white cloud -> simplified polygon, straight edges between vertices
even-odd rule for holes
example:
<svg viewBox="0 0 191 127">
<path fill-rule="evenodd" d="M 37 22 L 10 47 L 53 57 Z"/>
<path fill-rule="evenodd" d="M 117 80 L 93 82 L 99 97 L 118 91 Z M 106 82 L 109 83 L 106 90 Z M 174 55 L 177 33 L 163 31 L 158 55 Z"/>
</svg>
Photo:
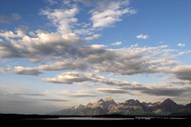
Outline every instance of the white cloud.
<svg viewBox="0 0 191 127">
<path fill-rule="evenodd" d="M 20 66 L 15 66 L 17 67 L 4 69 L 2 70 L 3 72 L 12 73 L 18 74 L 29 75 L 37 75 L 42 73 L 38 70 L 28 67 L 28 68 Z"/>
<path fill-rule="evenodd" d="M 25 36 L 25 30 L 21 28 L 17 28 L 14 32 L 12 31 L 7 31 L 1 30 L 0 33 L 0 37 L 2 37 L 6 39 L 7 40 L 13 39 L 16 38 L 21 38 Z"/>
<path fill-rule="evenodd" d="M 44 64 L 32 67 L 17 66 L 1 69 L 1 71 L 9 73 L 28 75 L 37 75 L 49 71 L 68 71 L 51 78 L 43 78 L 43 81 L 48 82 L 55 83 L 72 84 L 84 82 L 95 82 L 99 84 L 104 84 L 116 86 L 124 86 L 122 85 L 132 86 L 133 84 L 125 81 L 121 81 L 112 79 L 108 79 L 100 75 L 104 73 L 112 73 L 120 75 L 130 75 L 154 73 L 164 73 L 173 74 L 177 79 L 184 80 L 190 80 L 189 73 L 190 75 L 190 67 L 184 67 L 177 69 L 181 63 L 174 59 L 177 55 L 185 54 L 187 52 L 179 52 L 168 48 L 168 46 L 164 45 L 156 47 L 140 47 L 136 44 L 126 48 L 114 49 L 109 49 L 103 44 L 88 44 L 83 42 L 93 40 L 101 36 L 96 32 L 101 28 L 109 27 L 116 22 L 121 20 L 122 16 L 126 14 L 133 14 L 135 10 L 129 9 L 129 0 L 121 1 L 123 0 L 111 1 L 109 2 L 105 0 L 96 2 L 96 7 L 90 12 L 92 17 L 91 18 L 92 23 L 85 23 L 85 25 L 80 24 L 76 17 L 79 11 L 78 5 L 71 4 L 65 8 L 52 9 L 42 10 L 42 14 L 46 16 L 50 21 L 57 28 L 57 32 L 50 32 L 39 30 L 27 32 L 21 28 L 11 31 L 1 30 L 0 35 L 3 40 L 9 41 L 8 45 L 3 43 L 0 46 L 0 58 L 23 58 L 35 62 L 43 61 Z M 98 89 L 98 91 L 111 93 L 124 92 L 128 91 L 117 88 L 115 89 Z M 148 39 L 149 35 L 140 34 L 136 36 L 139 39 Z M 155 90 L 151 89 L 145 89 L 145 93 L 151 90 L 150 94 L 157 94 Z M 121 45 L 123 42 L 115 42 L 110 45 Z M 97 75 L 88 73 L 86 72 L 97 72 Z M 77 94 L 75 96 L 85 96 L 87 95 Z M 162 90 L 161 92 L 166 94 L 166 90 Z M 81 31 L 85 32 L 80 33 Z"/>
<path fill-rule="evenodd" d="M 110 45 L 117 46 L 122 44 L 123 43 L 119 41 L 113 43 Z"/>
<path fill-rule="evenodd" d="M 77 24 L 78 19 L 74 17 L 76 16 L 76 15 L 79 11 L 77 6 L 75 5 L 74 5 L 68 9 L 52 9 L 42 10 L 41 14 L 47 16 L 47 17 L 57 28 L 57 30 L 63 34 L 65 34 L 69 32 L 72 32 L 72 30 L 75 25 L 76 22 Z"/>
<path fill-rule="evenodd" d="M 144 34 L 140 34 L 135 37 L 138 39 L 143 39 L 144 40 L 149 39 L 149 35 Z"/>
<path fill-rule="evenodd" d="M 86 5 L 88 5 L 96 2 L 98 0 L 77 0 L 80 2 Z"/>
<path fill-rule="evenodd" d="M 52 60 L 53 58 L 58 62 L 54 62 L 34 67 L 19 67 L 18 71 L 17 67 L 11 68 L 7 68 L 3 69 L 4 72 L 22 74 L 31 74 L 36 75 L 44 72 L 45 71 L 68 70 L 73 70 L 94 71 L 100 73 L 106 72 L 110 72 L 118 74 L 127 75 L 141 74 L 148 73 L 158 73 L 162 72 L 166 73 L 170 68 L 179 64 L 179 61 L 173 60 L 175 52 L 170 50 L 165 48 L 168 48 L 163 46 L 155 47 L 134 47 L 118 49 L 108 49 L 103 45 L 94 44 L 89 46 L 76 46 L 75 48 L 71 47 L 72 50 L 61 50 L 61 52 L 58 52 L 59 56 L 57 60 L 54 56 L 47 55 Z M 29 56 L 33 55 L 34 58 L 36 52 L 37 53 L 43 56 L 40 57 L 46 57 L 46 50 L 43 50 L 43 48 L 47 49 L 50 46 L 55 47 L 48 43 L 50 45 L 47 48 L 43 44 L 42 50 L 37 44 L 34 48 L 35 51 L 37 47 L 40 51 L 32 52 Z M 7 55 L 15 56 L 15 52 L 10 48 L 10 53 L 8 52 Z M 54 49 L 48 51 L 54 53 L 58 53 Z M 66 58 L 62 61 L 57 61 L 61 58 Z M 64 47 L 60 47 L 61 49 L 65 49 Z M 4 53 L 6 51 L 0 50 Z M 21 55 L 26 55 L 25 53 Z M 32 46 L 31 49 L 33 51 Z"/>
<path fill-rule="evenodd" d="M 60 74 L 55 77 L 51 78 L 45 78 L 41 79 L 45 82 L 56 83 L 68 84 L 72 84 L 82 82 L 86 82 L 90 81 L 91 82 L 104 84 L 116 86 L 127 85 L 132 85 L 129 82 L 116 80 L 112 79 L 106 79 L 106 78 L 102 76 L 98 76 L 94 74 L 90 73 L 82 73 L 84 74 L 77 72 L 65 72 Z"/>
<path fill-rule="evenodd" d="M 44 72 L 44 71 L 48 71 L 65 70 L 84 70 L 89 66 L 85 64 L 87 63 L 83 63 L 85 62 L 81 60 L 64 60 L 66 61 L 62 61 L 48 64 L 36 66 L 37 67 L 26 67 L 18 66 L 12 67 L 1 69 L 1 72 L 12 73 L 16 74 L 29 75 L 38 75 Z"/>
<path fill-rule="evenodd" d="M 58 3 L 58 1 L 61 2 L 58 0 L 44 0 L 47 1 L 50 5 L 54 5 Z"/>
<path fill-rule="evenodd" d="M 78 23 L 78 19 L 76 17 L 79 11 L 79 9 L 76 3 L 69 2 L 64 8 L 61 6 L 55 9 L 48 8 L 43 10 L 41 10 L 41 14 L 46 16 L 55 27 L 56 25 L 57 31 L 55 32 L 50 32 L 39 30 L 27 32 L 20 29 L 13 31 L 1 31 L 0 36 L 9 41 L 11 44 L 4 45 L 0 45 L 0 57 L 5 58 L 26 58 L 33 62 L 37 62 L 39 61 L 51 59 L 56 60 L 54 59 L 72 58 L 70 57 L 77 58 L 82 56 L 86 56 L 96 53 L 107 52 L 99 49 L 106 47 L 107 46 L 95 44 L 91 46 L 80 45 L 85 41 L 90 41 L 99 37 L 101 34 L 94 34 L 95 28 L 94 29 L 90 22 L 87 29 L 85 28 L 78 28 L 84 25 L 80 24 L 82 23 Z M 121 12 L 127 13 L 128 7 L 128 0 L 123 1 L 119 0 L 117 1 L 102 1 L 96 2 L 96 7 L 90 12 L 93 13 L 99 11 L 108 11 L 114 9 L 113 11 L 116 11 L 116 13 L 123 13 Z M 103 8 L 102 3 L 107 4 L 107 3 L 111 4 L 113 8 L 108 6 L 106 10 Z M 77 33 L 80 31 L 85 31 L 81 33 Z M 119 19 L 120 15 L 116 14 Z M 88 35 L 87 32 L 91 32 Z M 88 51 L 82 51 L 86 49 Z"/>
<path fill-rule="evenodd" d="M 120 21 L 122 16 L 125 14 L 132 14 L 136 13 L 136 11 L 128 7 L 129 3 L 129 1 L 127 0 L 120 0 L 112 1 L 108 2 L 107 0 L 102 0 L 104 1 L 99 1 L 96 6 L 97 6 L 96 8 L 91 11 L 92 16 L 91 19 L 93 23 L 93 27 L 96 28 L 102 28 L 110 26 L 116 22 Z"/>
<path fill-rule="evenodd" d="M 3 39 L 0 38 L 0 42 L 3 42 Z"/>
<path fill-rule="evenodd" d="M 105 45 L 101 44 L 94 44 L 89 46 L 92 48 L 95 49 L 101 49 L 107 47 Z"/>
<path fill-rule="evenodd" d="M 88 81 L 90 80 L 88 76 L 81 74 L 77 72 L 67 72 L 60 74 L 57 76 L 53 78 L 44 78 L 43 81 L 47 82 L 58 83 L 73 84 L 75 82 L 81 82 Z"/>
<path fill-rule="evenodd" d="M 129 47 L 135 48 L 133 47 L 138 47 L 138 44 L 133 44 Z"/>
<path fill-rule="evenodd" d="M 93 35 L 86 37 L 85 36 L 85 40 L 90 41 L 98 38 L 102 35 L 98 34 L 93 34 Z"/>
<path fill-rule="evenodd" d="M 180 47 L 185 47 L 187 45 L 184 43 L 178 43 L 177 46 Z"/>
<path fill-rule="evenodd" d="M 50 33 L 42 31 L 36 31 L 34 32 L 35 36 L 31 36 L 25 35 L 22 37 L 24 35 L 15 34 L 11 32 L 10 33 L 6 31 L 0 33 L 0 37 L 1 36 L 7 39 L 12 43 L 10 44 L 4 45 L 0 45 L 0 57 L 7 58 L 16 57 L 27 58 L 31 60 L 35 60 L 36 61 L 46 59 L 54 59 L 58 57 L 68 57 L 69 53 L 71 55 L 81 54 L 79 52 L 75 54 L 76 49 L 78 48 L 74 46 L 79 46 L 83 40 L 77 35 L 73 33 L 64 34 L 54 33 Z M 18 39 L 13 39 L 11 38 L 16 38 L 14 37 L 21 37 Z"/>
</svg>

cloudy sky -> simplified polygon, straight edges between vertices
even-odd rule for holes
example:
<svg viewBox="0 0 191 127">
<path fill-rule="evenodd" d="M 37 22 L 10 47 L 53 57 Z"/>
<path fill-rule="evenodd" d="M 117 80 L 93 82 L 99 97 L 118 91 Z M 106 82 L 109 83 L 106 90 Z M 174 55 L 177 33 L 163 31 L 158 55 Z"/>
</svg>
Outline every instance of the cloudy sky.
<svg viewBox="0 0 191 127">
<path fill-rule="evenodd" d="M 120 102 L 129 99 L 138 99 L 141 101 L 152 102 L 161 101 L 169 97 L 179 103 L 185 104 L 191 101 L 191 32 L 191 1 L 189 0 L 30 0 L 1 0 L 0 3 L 0 113 L 46 113 L 81 104 L 85 104 L 96 101 L 101 98 L 111 96 L 115 101 Z"/>
</svg>

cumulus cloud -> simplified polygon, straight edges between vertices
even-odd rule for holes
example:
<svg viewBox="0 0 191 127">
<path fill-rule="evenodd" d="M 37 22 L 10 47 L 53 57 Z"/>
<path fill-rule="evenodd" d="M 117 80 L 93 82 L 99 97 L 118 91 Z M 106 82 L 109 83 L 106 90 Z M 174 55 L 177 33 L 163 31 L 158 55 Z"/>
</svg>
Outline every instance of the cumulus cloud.
<svg viewBox="0 0 191 127">
<path fill-rule="evenodd" d="M 184 43 L 178 43 L 177 46 L 180 47 L 185 47 L 187 45 Z"/>
<path fill-rule="evenodd" d="M 38 70 L 36 70 L 34 69 L 29 67 L 27 68 L 28 67 L 16 66 L 16 67 L 12 68 L 14 69 L 10 68 L 3 69 L 3 72 L 12 73 L 16 74 L 31 75 L 37 75 L 43 73 Z"/>
<path fill-rule="evenodd" d="M 53 78 L 45 78 L 42 80 L 46 82 L 57 83 L 61 83 L 72 84 L 76 82 L 80 82 L 89 81 L 92 79 L 88 78 L 91 76 L 87 75 L 81 74 L 77 72 L 67 72 L 65 73 L 59 74 L 59 75 Z"/>
<path fill-rule="evenodd" d="M 113 46 L 117 46 L 122 44 L 122 42 L 118 41 L 111 44 Z"/>
<path fill-rule="evenodd" d="M 89 46 L 95 49 L 100 49 L 106 47 L 105 45 L 101 44 L 94 44 Z"/>
<path fill-rule="evenodd" d="M 121 20 L 121 16 L 123 16 L 125 14 L 133 14 L 137 12 L 135 10 L 128 7 L 129 3 L 129 1 L 127 0 L 120 0 L 112 1 L 108 2 L 107 0 L 105 0 L 97 2 L 96 8 L 91 11 L 92 16 L 91 19 L 93 23 L 93 27 L 96 28 L 102 28 L 107 27 Z"/>
<path fill-rule="evenodd" d="M 13 31 L 6 31 L 4 30 L 0 31 L 0 36 L 10 42 L 7 44 L 0 45 L 0 58 L 26 58 L 33 62 L 36 62 L 46 60 L 76 58 L 82 59 L 88 56 L 93 57 L 93 53 L 94 54 L 98 55 L 102 53 L 106 53 L 107 51 L 99 49 L 105 47 L 104 45 L 93 44 L 92 46 L 86 46 L 82 44 L 85 41 L 89 41 L 98 38 L 100 34 L 91 33 L 95 28 L 91 28 L 90 35 L 86 36 L 82 36 L 76 32 L 77 30 L 81 31 L 85 28 L 76 28 L 76 25 L 80 25 L 78 24 L 78 20 L 76 16 L 79 12 L 79 8 L 76 3 L 68 2 L 64 8 L 59 6 L 59 8 L 53 9 L 49 8 L 41 10 L 41 14 L 47 17 L 54 26 L 56 26 L 57 30 L 56 32 L 48 32 L 40 30 L 32 31 L 27 33 L 27 32 L 20 29 Z M 119 0 L 117 1 L 111 1 L 109 2 L 103 1 L 104 4 L 108 3 L 115 7 L 116 11 L 120 13 L 123 11 L 129 11 L 128 5 L 128 1 L 123 1 Z M 96 7 L 90 13 L 96 13 L 96 11 L 104 11 L 102 6 L 101 1 L 96 2 Z M 107 10 L 112 9 L 108 6 Z M 121 16 L 117 16 L 118 19 Z"/>
<path fill-rule="evenodd" d="M 58 29 L 58 31 L 64 34 L 65 33 L 72 32 L 72 29 L 75 24 L 78 20 L 79 19 L 75 18 L 76 15 L 79 11 L 77 6 L 75 5 L 74 5 L 68 9 L 61 9 L 63 8 L 57 9 L 50 9 L 42 10 L 41 13 L 43 15 L 47 16 L 47 17 Z"/>
<path fill-rule="evenodd" d="M 42 31 L 36 31 L 34 37 L 26 35 L 23 37 L 17 40 L 10 40 L 11 44 L 8 44 L 0 45 L 1 52 L 0 57 L 6 58 L 17 57 L 32 59 L 36 60 L 45 58 L 46 59 L 50 58 L 51 59 L 57 58 L 57 56 L 67 57 L 71 57 L 68 55 L 73 55 L 73 57 L 74 57 L 81 54 L 78 50 L 77 48 L 83 40 L 75 34 L 71 33 L 62 35 L 58 33 L 50 33 Z M 11 38 L 17 36 L 13 34 L 4 34 L 8 32 L 4 31 L 6 32 L 2 33 L 2 37 L 7 38 Z"/>
<path fill-rule="evenodd" d="M 155 73 L 164 72 L 166 68 L 167 69 L 168 69 L 172 66 L 177 64 L 177 61 L 176 61 L 169 58 L 166 58 L 170 56 L 170 52 L 162 47 L 146 47 L 142 48 L 136 47 L 132 48 L 131 46 L 131 48 L 113 49 L 107 50 L 103 53 L 98 56 L 97 54 L 88 56 L 87 60 L 93 63 L 92 67 L 93 69 L 98 71 L 99 72 L 111 72 L 120 74 L 125 75 L 129 75 L 147 73 Z"/>
<path fill-rule="evenodd" d="M 85 70 L 88 66 L 88 65 L 79 59 L 80 60 L 76 59 L 78 60 L 69 60 L 58 62 L 60 61 L 53 63 L 47 64 L 38 66 L 38 67 L 32 69 L 34 69 L 44 71 L 48 71 L 63 70 L 74 70 L 76 69 L 81 70 Z"/>
<path fill-rule="evenodd" d="M 39 30 L 27 32 L 26 30 L 19 28 L 12 31 L 8 30 L 0 30 L 0 37 L 9 43 L 1 43 L 0 48 L 0 58 L 24 58 L 33 62 L 37 62 L 36 66 L 30 67 L 19 66 L 4 68 L 0 70 L 9 73 L 28 75 L 38 75 L 43 73 L 46 71 L 72 71 L 63 73 L 51 78 L 43 78 L 43 81 L 54 83 L 73 84 L 83 82 L 92 82 L 116 86 L 132 86 L 136 85 L 125 81 L 121 81 L 112 79 L 108 79 L 100 75 L 105 72 L 118 74 L 121 75 L 130 75 L 154 73 L 168 73 L 173 74 L 177 79 L 190 81 L 191 77 L 189 76 L 191 71 L 189 66 L 179 66 L 180 62 L 174 59 L 175 57 L 187 53 L 185 52 L 179 52 L 169 48 L 165 45 L 154 47 L 138 47 L 138 45 L 133 45 L 129 47 L 117 49 L 109 49 L 106 45 L 100 44 L 92 44 L 87 45 L 86 41 L 90 41 L 100 37 L 102 35 L 97 34 L 98 30 L 108 27 L 121 20 L 123 15 L 128 14 L 134 14 L 136 11 L 130 8 L 128 0 L 112 0 L 108 2 L 107 0 L 100 1 L 78 0 L 86 4 L 96 3 L 90 7 L 95 7 L 89 12 L 91 16 L 90 19 L 91 23 L 80 23 L 76 15 L 80 12 L 80 7 L 74 1 L 66 3 L 66 6 L 52 9 L 52 8 L 43 9 L 40 13 L 48 18 L 51 24 L 56 27 L 56 32 L 51 32 Z M 144 88 L 145 89 L 138 89 L 144 93 L 155 95 L 167 95 L 167 92 L 172 95 L 176 89 L 158 89 Z M 114 89 L 100 89 L 97 91 L 111 93 L 124 93 L 129 91 L 118 88 Z M 137 35 L 137 39 L 148 39 L 150 35 L 141 34 Z M 73 94 L 74 97 L 92 96 L 94 95 Z M 122 42 L 115 42 L 110 45 L 116 46 L 122 44 Z M 86 73 L 88 72 L 96 72 L 97 74 Z M 184 93 L 183 89 L 180 93 Z M 43 64 L 39 63 L 43 61 Z"/>
<path fill-rule="evenodd" d="M 116 73 L 124 75 L 129 75 L 147 73 L 155 73 L 166 72 L 173 66 L 177 65 L 178 62 L 168 57 L 173 53 L 164 47 L 143 47 L 145 48 L 134 47 L 119 49 L 103 49 L 104 45 L 93 44 L 95 45 L 88 46 L 74 47 L 72 51 L 66 49 L 62 55 L 62 51 L 61 51 L 58 58 L 65 58 L 65 60 L 58 62 L 54 62 L 47 64 L 34 67 L 16 67 L 3 69 L 5 72 L 23 74 L 30 74 L 37 75 L 43 73 L 44 71 L 67 70 L 81 70 L 86 71 L 93 70 L 100 73 L 105 72 L 109 72 Z M 2 55 L 15 55 L 14 52 L 16 52 L 13 47 L 8 47 L 5 49 L 10 48 L 10 50 L 5 51 L 12 51 L 5 54 Z M 41 50 L 37 53 L 40 54 L 44 57 L 48 54 L 42 53 L 45 51 Z M 14 57 L 24 57 L 27 53 L 20 52 L 19 56 Z M 55 49 L 52 49 L 52 52 L 56 53 Z M 48 57 L 52 58 L 49 54 Z M 2 49 L 6 47 L 4 45 Z M 5 50 L 0 50 L 1 52 Z M 34 57 L 35 55 L 31 56 Z M 47 46 L 43 47 L 44 48 Z"/>
<path fill-rule="evenodd" d="M 144 34 L 140 34 L 136 36 L 137 39 L 141 39 L 145 40 L 149 39 L 149 35 Z"/>
<path fill-rule="evenodd" d="M 6 39 L 6 40 L 10 40 L 11 41 L 10 39 L 21 38 L 25 36 L 25 29 L 23 28 L 17 28 L 14 32 L 12 31 L 8 31 L 0 30 L 0 37 L 2 37 Z"/>
<path fill-rule="evenodd" d="M 93 34 L 93 35 L 86 37 L 85 40 L 90 41 L 98 38 L 102 35 L 98 34 Z"/>
<path fill-rule="evenodd" d="M 116 80 L 110 79 L 106 79 L 106 78 L 102 76 L 98 76 L 94 74 L 90 73 L 84 73 L 84 74 L 77 72 L 66 72 L 64 73 L 58 75 L 58 76 L 51 78 L 46 78 L 42 79 L 43 81 L 52 83 L 56 83 L 71 84 L 82 82 L 87 82 L 89 81 L 99 83 L 110 85 L 120 86 L 123 85 L 130 85 L 130 83 L 129 82 Z"/>
<path fill-rule="evenodd" d="M 21 18 L 21 16 L 19 14 L 15 13 L 11 14 L 10 16 L 0 15 L 0 23 L 6 24 L 11 22 L 20 20 Z"/>
<path fill-rule="evenodd" d="M 20 66 L 10 67 L 2 69 L 0 70 L 3 72 L 16 74 L 29 75 L 37 75 L 41 74 L 45 71 L 49 71 L 66 70 L 84 70 L 89 67 L 88 66 L 87 64 L 82 61 L 78 60 L 67 60 L 69 61 L 64 61 L 58 62 L 42 65 L 41 65 L 34 67 L 24 67 Z"/>
</svg>

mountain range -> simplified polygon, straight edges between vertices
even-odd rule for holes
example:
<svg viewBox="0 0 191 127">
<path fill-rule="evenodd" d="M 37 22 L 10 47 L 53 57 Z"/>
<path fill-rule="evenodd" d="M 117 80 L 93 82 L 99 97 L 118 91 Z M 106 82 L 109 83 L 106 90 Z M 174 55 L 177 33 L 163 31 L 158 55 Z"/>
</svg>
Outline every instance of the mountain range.
<svg viewBox="0 0 191 127">
<path fill-rule="evenodd" d="M 98 101 L 93 103 L 89 103 L 86 105 L 79 105 L 78 107 L 74 107 L 66 109 L 52 113 L 50 114 L 59 115 L 78 115 L 85 116 L 104 115 L 110 114 L 129 115 L 150 115 L 148 116 L 155 115 L 182 115 L 191 115 L 191 103 L 190 103 L 186 105 L 181 105 L 176 103 L 172 100 L 168 98 L 162 102 L 158 102 L 152 103 L 141 102 L 138 100 L 131 99 L 126 101 L 122 103 L 117 103 L 110 97 L 106 97 L 108 98 L 98 100 Z"/>
</svg>

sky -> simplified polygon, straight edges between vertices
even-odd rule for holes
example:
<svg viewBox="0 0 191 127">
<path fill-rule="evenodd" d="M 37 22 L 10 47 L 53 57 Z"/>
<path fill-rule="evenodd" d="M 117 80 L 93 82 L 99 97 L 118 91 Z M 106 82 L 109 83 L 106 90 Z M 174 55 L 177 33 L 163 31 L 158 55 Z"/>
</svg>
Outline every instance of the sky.
<svg viewBox="0 0 191 127">
<path fill-rule="evenodd" d="M 1 0 L 0 3 L 0 113 L 48 113 L 66 108 L 97 101 L 102 98 L 111 97 L 117 102 L 122 102 L 129 99 L 137 99 L 143 102 L 154 102 L 161 101 L 167 98 L 172 98 L 176 103 L 185 104 L 191 102 L 191 61 L 190 57 L 191 53 L 191 7 L 191 0 L 31 0 Z"/>
</svg>

